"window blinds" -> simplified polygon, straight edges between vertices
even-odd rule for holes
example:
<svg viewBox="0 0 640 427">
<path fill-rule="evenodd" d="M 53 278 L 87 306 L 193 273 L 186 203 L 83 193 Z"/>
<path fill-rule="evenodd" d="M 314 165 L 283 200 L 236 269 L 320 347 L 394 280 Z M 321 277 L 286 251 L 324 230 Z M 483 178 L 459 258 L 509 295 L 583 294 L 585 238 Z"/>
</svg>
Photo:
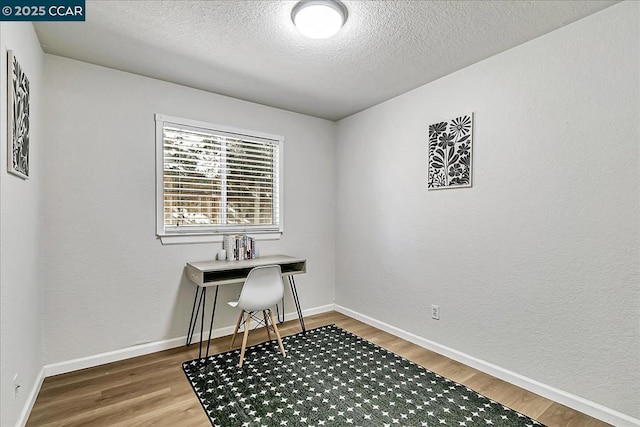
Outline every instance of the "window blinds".
<svg viewBox="0 0 640 427">
<path fill-rule="evenodd" d="M 238 230 L 247 231 L 280 231 L 279 195 L 280 141 L 264 138 L 195 127 L 174 123 L 164 122 L 162 128 L 163 152 L 163 214 L 165 230 L 184 232 L 230 232 Z"/>
</svg>

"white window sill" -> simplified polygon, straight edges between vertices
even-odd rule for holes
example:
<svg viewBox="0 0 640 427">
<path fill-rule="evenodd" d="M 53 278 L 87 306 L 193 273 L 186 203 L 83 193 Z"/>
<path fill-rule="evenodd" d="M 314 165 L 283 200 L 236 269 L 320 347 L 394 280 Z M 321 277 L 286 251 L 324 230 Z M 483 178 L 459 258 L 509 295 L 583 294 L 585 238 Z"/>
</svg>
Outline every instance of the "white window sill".
<svg viewBox="0 0 640 427">
<path fill-rule="evenodd" d="M 220 234 L 211 235 L 211 234 L 206 235 L 196 234 L 170 234 L 166 235 L 159 235 L 158 237 L 163 245 L 186 244 L 211 243 L 220 243 L 223 241 L 224 235 Z M 273 233 L 245 233 L 248 235 L 258 241 L 271 240 L 280 240 L 282 233 L 278 232 Z"/>
</svg>

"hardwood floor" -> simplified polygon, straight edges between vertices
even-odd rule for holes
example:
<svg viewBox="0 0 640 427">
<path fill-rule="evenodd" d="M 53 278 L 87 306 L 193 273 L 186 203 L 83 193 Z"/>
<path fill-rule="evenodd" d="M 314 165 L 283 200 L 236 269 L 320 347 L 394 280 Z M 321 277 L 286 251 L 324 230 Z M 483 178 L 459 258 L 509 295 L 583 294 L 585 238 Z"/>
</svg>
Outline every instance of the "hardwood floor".
<svg viewBox="0 0 640 427">
<path fill-rule="evenodd" d="M 182 370 L 181 363 L 198 357 L 198 345 L 194 344 L 189 347 L 182 347 L 47 378 L 43 384 L 27 423 L 29 427 L 42 426 L 211 426 Z M 549 426 L 576 426 L 587 427 L 608 425 L 600 421 L 420 347 L 337 312 L 330 312 L 304 318 L 308 329 L 332 323 L 425 367 L 430 370 L 467 386 L 494 400 L 514 409 Z M 212 340 L 212 353 L 227 351 L 230 341 L 228 336 Z M 289 321 L 279 327 L 282 337 L 296 333 L 300 330 L 298 321 Z M 265 340 L 266 332 L 258 330 L 249 336 L 249 345 Z"/>
</svg>

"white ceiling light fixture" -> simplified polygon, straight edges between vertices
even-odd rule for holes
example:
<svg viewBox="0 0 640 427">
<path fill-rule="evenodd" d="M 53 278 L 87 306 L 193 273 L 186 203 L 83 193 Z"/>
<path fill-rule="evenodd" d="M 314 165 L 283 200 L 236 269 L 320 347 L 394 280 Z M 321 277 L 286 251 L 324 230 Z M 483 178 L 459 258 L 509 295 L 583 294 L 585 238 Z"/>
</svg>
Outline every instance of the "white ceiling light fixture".
<svg viewBox="0 0 640 427">
<path fill-rule="evenodd" d="M 348 13 L 346 7 L 340 2 L 336 0 L 304 0 L 297 3 L 292 9 L 291 18 L 294 24 L 301 33 L 309 38 L 318 39 L 323 39 L 328 38 L 336 34 L 342 27 L 347 19 Z"/>
</svg>

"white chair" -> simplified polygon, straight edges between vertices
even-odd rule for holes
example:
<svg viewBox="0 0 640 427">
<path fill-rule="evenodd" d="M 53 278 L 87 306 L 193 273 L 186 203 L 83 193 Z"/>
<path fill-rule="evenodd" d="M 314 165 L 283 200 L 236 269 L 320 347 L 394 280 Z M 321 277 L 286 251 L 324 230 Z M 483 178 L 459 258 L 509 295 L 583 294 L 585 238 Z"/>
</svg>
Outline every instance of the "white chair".
<svg viewBox="0 0 640 427">
<path fill-rule="evenodd" d="M 241 325 L 244 324 L 244 333 L 239 362 L 238 366 L 241 367 L 243 363 L 250 326 L 250 321 L 252 317 L 259 322 L 258 325 L 262 323 L 262 319 L 254 316 L 254 313 L 262 311 L 262 315 L 269 340 L 271 340 L 271 336 L 269 328 L 272 327 L 277 339 L 282 355 L 286 356 L 280 335 L 272 314 L 271 308 L 283 298 L 284 288 L 282 277 L 281 269 L 279 265 L 254 267 L 249 273 L 245 281 L 237 301 L 231 301 L 227 303 L 231 306 L 240 308 L 241 312 L 234 331 L 230 347 L 232 348 Z"/>
</svg>

